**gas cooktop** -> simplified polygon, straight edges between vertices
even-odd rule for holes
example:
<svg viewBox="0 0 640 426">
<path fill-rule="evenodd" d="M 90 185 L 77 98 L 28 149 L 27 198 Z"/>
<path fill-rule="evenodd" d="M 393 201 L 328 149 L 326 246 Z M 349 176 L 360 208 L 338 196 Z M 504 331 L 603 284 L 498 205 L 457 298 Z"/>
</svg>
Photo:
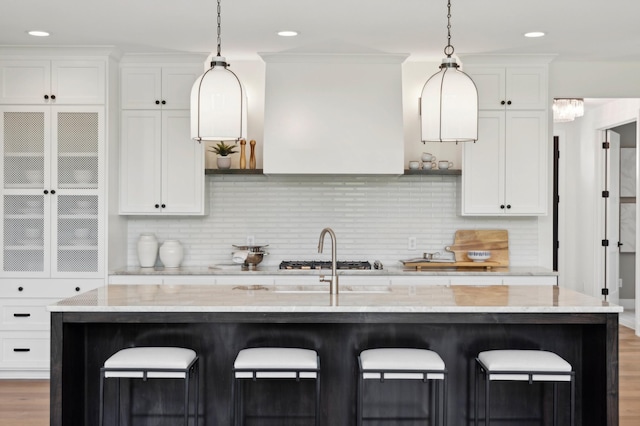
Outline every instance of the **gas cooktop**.
<svg viewBox="0 0 640 426">
<path fill-rule="evenodd" d="M 279 269 L 295 269 L 300 270 L 323 269 L 331 269 L 331 261 L 282 261 L 279 266 Z M 372 269 L 370 262 L 366 261 L 337 261 L 337 269 L 356 269 L 365 270 Z"/>
</svg>

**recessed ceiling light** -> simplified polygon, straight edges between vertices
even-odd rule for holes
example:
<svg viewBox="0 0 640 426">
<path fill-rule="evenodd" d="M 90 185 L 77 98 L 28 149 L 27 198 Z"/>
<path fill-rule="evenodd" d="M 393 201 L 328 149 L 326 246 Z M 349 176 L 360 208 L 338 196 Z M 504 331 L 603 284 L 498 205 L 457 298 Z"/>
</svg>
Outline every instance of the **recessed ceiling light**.
<svg viewBox="0 0 640 426">
<path fill-rule="evenodd" d="M 534 31 L 532 32 L 528 32 L 524 34 L 525 37 L 532 38 L 542 37 L 546 35 L 544 34 L 546 33 L 538 31 Z"/>
<path fill-rule="evenodd" d="M 298 31 L 286 30 L 284 31 L 280 31 L 277 33 L 279 36 L 286 37 L 293 37 L 298 35 Z"/>
<path fill-rule="evenodd" d="M 45 31 L 36 30 L 32 30 L 27 32 L 29 35 L 39 37 L 45 37 L 50 36 L 50 33 Z"/>
</svg>

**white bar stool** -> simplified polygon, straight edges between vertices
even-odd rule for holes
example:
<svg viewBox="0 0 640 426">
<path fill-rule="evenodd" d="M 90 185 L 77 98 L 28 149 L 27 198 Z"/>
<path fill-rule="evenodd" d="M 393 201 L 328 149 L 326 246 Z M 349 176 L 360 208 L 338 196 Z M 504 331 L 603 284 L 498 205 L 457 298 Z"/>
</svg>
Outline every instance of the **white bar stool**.
<svg viewBox="0 0 640 426">
<path fill-rule="evenodd" d="M 424 349 L 404 348 L 376 348 L 362 351 L 358 357 L 359 371 L 357 406 L 357 425 L 361 426 L 363 422 L 363 393 L 365 380 L 374 379 L 383 382 L 387 380 L 420 380 L 426 383 L 430 381 L 432 385 L 431 394 L 432 398 L 429 416 L 431 425 L 435 424 L 441 418 L 441 425 L 445 426 L 447 422 L 447 391 L 446 384 L 447 372 L 444 361 L 436 352 Z M 442 415 L 440 415 L 440 403 L 442 407 Z"/>
<path fill-rule="evenodd" d="M 261 379 L 292 379 L 298 381 L 302 379 L 311 379 L 316 381 L 315 410 L 315 425 L 319 426 L 320 404 L 320 361 L 316 351 L 307 349 L 276 347 L 245 348 L 239 352 L 234 363 L 232 386 L 232 425 L 237 425 L 238 417 L 244 425 L 244 412 L 237 413 L 242 404 L 241 379 L 249 379 L 255 381 Z"/>
<path fill-rule="evenodd" d="M 476 361 L 475 412 L 475 425 L 478 426 L 479 389 L 480 375 L 484 375 L 485 383 L 485 426 L 490 426 L 490 385 L 492 381 L 528 381 L 530 384 L 534 382 L 553 382 L 553 425 L 557 426 L 557 386 L 559 382 L 570 382 L 570 426 L 574 426 L 575 394 L 575 375 L 570 364 L 555 353 L 541 350 L 491 350 L 478 353 Z"/>
<path fill-rule="evenodd" d="M 184 379 L 184 426 L 188 426 L 190 377 L 195 375 L 194 426 L 198 425 L 198 397 L 199 385 L 198 356 L 194 350 L 175 347 L 135 347 L 120 350 L 107 359 L 100 371 L 101 375 L 100 382 L 100 394 L 99 425 L 103 426 L 104 408 L 104 385 L 107 378 L 118 378 L 117 399 L 117 412 L 118 426 L 120 422 L 120 378 L 132 379 L 136 378 L 144 380 L 151 379 Z"/>
</svg>

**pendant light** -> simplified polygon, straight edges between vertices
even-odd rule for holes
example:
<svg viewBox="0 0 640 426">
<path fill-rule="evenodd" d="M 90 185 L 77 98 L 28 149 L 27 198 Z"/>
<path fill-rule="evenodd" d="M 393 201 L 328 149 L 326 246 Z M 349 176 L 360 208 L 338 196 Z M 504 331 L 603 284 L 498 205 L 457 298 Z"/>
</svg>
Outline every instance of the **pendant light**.
<svg viewBox="0 0 640 426">
<path fill-rule="evenodd" d="M 458 69 L 458 65 L 452 55 L 455 49 L 451 44 L 451 4 L 450 0 L 447 5 L 448 9 L 447 19 L 448 45 L 443 49 L 446 56 L 443 60 L 439 72 L 430 77 L 424 85 L 420 100 L 421 128 L 421 141 L 426 142 L 475 142 L 478 138 L 478 98 L 477 89 L 471 78 L 466 74 Z"/>
<path fill-rule="evenodd" d="M 217 0 L 217 55 L 211 59 L 211 68 L 198 78 L 193 86 L 191 94 L 191 137 L 198 141 L 237 141 L 246 137 L 246 94 L 242 85 L 235 73 L 228 69 L 226 58 L 221 56 L 221 11 L 220 0 Z"/>
<path fill-rule="evenodd" d="M 553 112 L 554 122 L 568 122 L 573 121 L 575 118 L 584 116 L 584 100 L 581 98 L 556 98 L 553 102 Z"/>
</svg>

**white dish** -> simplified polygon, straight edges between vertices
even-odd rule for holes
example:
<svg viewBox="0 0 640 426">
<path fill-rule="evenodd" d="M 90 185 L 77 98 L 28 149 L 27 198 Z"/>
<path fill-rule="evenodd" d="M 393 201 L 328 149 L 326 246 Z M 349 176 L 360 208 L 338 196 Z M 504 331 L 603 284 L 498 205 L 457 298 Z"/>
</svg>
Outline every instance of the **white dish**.
<svg viewBox="0 0 640 426">
<path fill-rule="evenodd" d="M 43 240 L 41 239 L 23 239 L 18 242 L 22 245 L 29 246 L 39 246 L 39 247 L 43 246 Z"/>
<path fill-rule="evenodd" d="M 95 240 L 89 239 L 72 239 L 71 238 L 70 243 L 75 246 L 92 246 L 96 244 Z"/>
<path fill-rule="evenodd" d="M 86 184 L 91 183 L 91 182 L 93 178 L 93 171 L 91 170 L 76 170 L 74 171 L 73 172 L 73 176 L 75 180 L 77 183 Z"/>
<path fill-rule="evenodd" d="M 491 253 L 490 251 L 482 250 L 477 250 L 473 251 L 468 251 L 466 256 L 474 262 L 479 262 L 477 263 L 483 262 L 487 260 L 491 257 Z"/>
<path fill-rule="evenodd" d="M 93 211 L 89 209 L 69 209 L 70 213 L 77 214 L 89 214 L 93 213 Z"/>
</svg>

